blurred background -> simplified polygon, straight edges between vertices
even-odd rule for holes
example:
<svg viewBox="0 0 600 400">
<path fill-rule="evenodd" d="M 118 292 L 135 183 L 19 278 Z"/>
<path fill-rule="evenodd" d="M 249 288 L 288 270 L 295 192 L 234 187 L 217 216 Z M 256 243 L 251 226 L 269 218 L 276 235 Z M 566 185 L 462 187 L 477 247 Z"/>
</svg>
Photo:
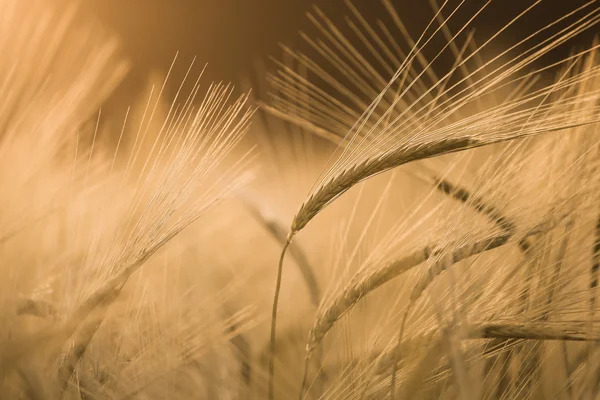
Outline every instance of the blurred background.
<svg viewBox="0 0 600 400">
<path fill-rule="evenodd" d="M 193 57 L 197 56 L 198 69 L 208 62 L 204 82 L 219 81 L 233 82 L 237 86 L 250 84 L 254 86 L 260 85 L 265 72 L 276 68 L 268 57 L 283 60 L 280 43 L 296 48 L 308 48 L 300 36 L 300 30 L 313 37 L 317 31 L 305 14 L 316 4 L 335 24 L 344 24 L 344 16 L 351 14 L 344 0 L 86 0 L 84 8 L 121 38 L 125 53 L 133 63 L 133 68 L 126 80 L 110 101 L 109 108 L 128 106 L 144 86 L 151 71 L 166 72 L 178 51 L 178 62 L 172 80 L 172 90 L 180 80 Z M 516 15 L 535 3 L 539 3 L 527 17 L 510 27 L 499 43 L 511 43 L 538 28 L 587 3 L 587 0 L 493 0 L 471 25 L 477 30 L 477 37 L 488 37 L 503 27 Z M 417 37 L 434 14 L 429 0 L 391 0 L 412 35 Z M 352 0 L 354 4 L 369 21 L 389 18 L 380 0 Z M 454 30 L 488 0 L 466 0 L 461 8 L 462 18 L 457 18 L 453 26 Z M 591 30 L 575 40 L 574 45 L 589 46 L 595 33 Z M 451 1 L 452 6 L 460 1 Z M 554 57 L 565 56 L 557 53 Z"/>
</svg>

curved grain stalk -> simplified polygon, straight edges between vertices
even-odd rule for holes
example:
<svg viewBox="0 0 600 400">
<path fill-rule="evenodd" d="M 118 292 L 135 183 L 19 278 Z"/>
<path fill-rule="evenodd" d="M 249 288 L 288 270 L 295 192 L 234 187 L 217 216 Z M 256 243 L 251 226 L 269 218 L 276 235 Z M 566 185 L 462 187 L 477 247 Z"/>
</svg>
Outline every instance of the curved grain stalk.
<svg viewBox="0 0 600 400">
<path fill-rule="evenodd" d="M 597 123 L 599 91 L 595 89 L 585 93 L 571 93 L 571 89 L 597 78 L 600 69 L 596 66 L 497 105 L 487 107 L 466 117 L 456 118 L 458 112 L 476 101 L 481 102 L 507 85 L 517 84 L 548 67 L 529 73 L 523 72 L 540 58 L 600 21 L 600 11 L 590 2 L 550 25 L 538 30 L 482 65 L 469 71 L 466 76 L 444 87 L 450 77 L 497 39 L 514 23 L 529 13 L 539 2 L 534 3 L 441 77 L 432 73 L 434 63 L 469 25 L 486 4 L 427 62 L 422 54 L 433 46 L 433 40 L 459 9 L 460 5 L 447 10 L 447 2 L 437 10 L 434 20 L 446 11 L 450 16 L 435 29 L 432 20 L 417 41 L 408 41 L 410 48 L 389 79 L 383 79 L 333 23 L 317 9 L 317 17 L 311 17 L 331 46 L 307 38 L 308 43 L 323 56 L 327 62 L 363 90 L 363 95 L 374 99 L 370 104 L 356 100 L 351 107 L 285 69 L 277 82 L 288 98 L 309 99 L 317 104 L 299 103 L 309 112 L 290 118 L 341 136 L 345 146 L 331 167 L 322 175 L 295 215 L 279 261 L 272 314 L 270 380 L 269 399 L 273 398 L 273 381 L 277 309 L 284 255 L 294 236 L 326 207 L 355 185 L 374 176 L 407 163 L 489 145 L 527 138 Z M 345 87 L 329 73 L 302 54 L 296 54 L 295 59 L 346 98 L 356 98 L 353 91 Z M 295 96 L 288 82 L 296 82 L 306 93 L 302 96 Z M 590 52 L 592 48 L 551 66 L 557 67 Z M 399 27 L 403 26 L 387 1 L 388 10 Z M 557 33 L 551 33 L 550 28 L 562 23 L 568 25 Z M 412 69 L 416 62 L 421 63 L 421 71 Z M 361 110 L 357 119 L 352 107 Z M 372 30 L 367 33 L 376 41 L 376 36 Z M 425 77 L 434 78 L 430 84 L 426 84 Z M 445 88 L 439 93 L 434 93 L 439 86 Z M 355 120 L 350 126 L 342 121 Z M 573 105 L 583 106 L 578 111 Z M 509 58 L 504 62 L 498 62 L 502 58 Z"/>
</svg>

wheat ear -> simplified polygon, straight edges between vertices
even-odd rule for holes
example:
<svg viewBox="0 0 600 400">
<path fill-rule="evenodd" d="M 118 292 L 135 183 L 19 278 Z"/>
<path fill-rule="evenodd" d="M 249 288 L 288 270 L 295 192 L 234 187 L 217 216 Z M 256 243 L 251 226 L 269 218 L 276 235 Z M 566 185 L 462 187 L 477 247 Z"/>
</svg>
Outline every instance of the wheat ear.
<svg viewBox="0 0 600 400">
<path fill-rule="evenodd" d="M 199 218 L 203 212 L 213 204 L 214 200 L 194 210 L 191 214 L 186 215 L 167 231 L 158 237 L 146 247 L 134 255 L 134 259 L 114 277 L 108 280 L 95 292 L 81 304 L 71 317 L 72 321 L 81 321 L 78 326 L 80 331 L 75 337 L 73 347 L 68 351 L 58 372 L 58 376 L 63 385 L 63 391 L 66 387 L 77 365 L 104 319 L 108 309 L 120 294 L 131 276 L 149 259 L 160 249 L 174 238 L 184 229 Z M 244 181 L 244 177 L 235 179 L 221 192 L 217 194 L 217 198 L 223 195 Z M 96 311 L 98 315 L 93 315 Z"/>
<path fill-rule="evenodd" d="M 214 200 L 184 217 L 180 220 L 170 229 L 135 255 L 134 261 L 121 270 L 119 274 L 106 282 L 94 293 L 83 302 L 73 314 L 71 318 L 72 321 L 82 321 L 75 330 L 80 329 L 75 336 L 74 344 L 65 356 L 62 364 L 58 372 L 58 376 L 63 386 L 63 390 L 66 389 L 76 367 L 103 321 L 109 308 L 120 294 L 131 276 L 151 257 L 160 249 L 178 235 L 181 231 L 199 218 L 204 210 L 212 205 Z M 223 195 L 242 182 L 243 177 L 232 181 L 218 196 Z"/>
<path fill-rule="evenodd" d="M 439 191 L 452 197 L 458 201 L 471 206 L 478 212 L 487 217 L 504 231 L 508 233 L 514 233 L 515 229 L 515 224 L 495 206 L 480 197 L 473 195 L 469 190 L 464 187 L 452 182 L 445 178 L 433 176 L 432 179 L 435 186 Z M 520 250 L 525 254 L 531 246 L 531 237 L 527 236 L 519 239 L 518 244 Z"/>
<path fill-rule="evenodd" d="M 141 267 L 163 244 L 167 242 L 179 232 L 175 231 L 158 245 L 148 251 L 135 262 L 123 270 L 119 275 L 105 283 L 102 287 L 85 301 L 82 304 L 74 314 L 72 319 L 83 321 L 80 330 L 81 334 L 77 335 L 74 345 L 64 358 L 64 362 L 59 369 L 58 376 L 63 385 L 63 390 L 65 390 L 78 363 L 88 347 L 96 332 L 102 323 L 108 308 L 119 295 L 131 275 Z M 99 316 L 90 316 L 95 310 L 99 310 Z"/>
</svg>

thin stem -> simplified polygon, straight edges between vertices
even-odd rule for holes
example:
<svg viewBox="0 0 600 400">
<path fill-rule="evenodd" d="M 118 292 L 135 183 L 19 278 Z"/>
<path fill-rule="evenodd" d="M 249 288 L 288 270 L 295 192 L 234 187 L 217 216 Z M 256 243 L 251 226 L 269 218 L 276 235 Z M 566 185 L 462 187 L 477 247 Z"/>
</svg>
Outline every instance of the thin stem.
<svg viewBox="0 0 600 400">
<path fill-rule="evenodd" d="M 390 396 L 391 400 L 395 400 L 396 379 L 397 371 L 397 367 L 398 359 L 400 356 L 399 352 L 394 352 L 393 357 L 394 357 L 394 361 L 392 365 L 391 377 L 391 381 Z M 399 333 L 397 346 L 399 350 L 401 347 L 403 335 L 408 315 L 411 308 L 409 303 L 409 305 L 405 311 L 401 324 L 400 332 Z"/>
<path fill-rule="evenodd" d="M 320 304 L 321 292 L 314 270 L 308 260 L 308 258 L 298 242 L 289 244 L 289 251 L 296 264 L 299 269 L 306 284 L 309 294 L 311 303 L 316 309 Z M 286 228 L 274 218 L 259 209 L 256 205 L 249 201 L 244 201 L 248 210 L 264 227 L 270 234 L 275 239 L 283 246 L 288 239 L 288 233 Z"/>
<path fill-rule="evenodd" d="M 308 371 L 310 356 L 308 353 L 305 359 L 305 364 L 303 378 L 300 389 L 299 396 L 299 400 L 303 400 L 304 398 L 305 390 L 308 378 Z"/>
<path fill-rule="evenodd" d="M 275 368 L 276 334 L 277 312 L 279 298 L 281 285 L 283 263 L 286 251 L 292 240 L 292 236 L 290 233 L 283 247 L 279 261 L 278 266 L 275 290 L 273 301 L 271 326 L 270 343 L 269 366 L 268 389 L 268 400 L 274 400 L 274 376 Z"/>
</svg>

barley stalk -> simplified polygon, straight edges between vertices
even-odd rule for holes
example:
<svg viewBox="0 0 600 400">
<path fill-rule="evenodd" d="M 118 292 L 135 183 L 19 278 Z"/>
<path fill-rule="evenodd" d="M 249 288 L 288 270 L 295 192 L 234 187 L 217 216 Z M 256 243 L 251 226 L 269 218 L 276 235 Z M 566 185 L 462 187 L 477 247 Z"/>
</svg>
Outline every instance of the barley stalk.
<svg viewBox="0 0 600 400">
<path fill-rule="evenodd" d="M 598 122 L 597 118 L 577 118 L 570 113 L 561 112 L 559 107 L 572 104 L 564 99 L 548 106 L 543 104 L 548 96 L 558 90 L 570 87 L 594 73 L 584 74 L 567 82 L 559 82 L 533 94 L 511 101 L 508 105 L 490 109 L 474 118 L 468 118 L 439 130 L 431 129 L 467 102 L 490 90 L 505 78 L 517 72 L 530 62 L 564 41 L 567 37 L 576 33 L 578 28 L 561 36 L 551 38 L 531 54 L 496 76 L 490 74 L 488 83 L 461 99 L 456 99 L 457 105 L 444 110 L 435 118 L 412 121 L 413 112 L 412 107 L 426 95 L 428 91 L 388 124 L 393 109 L 410 89 L 411 84 L 389 105 L 383 99 L 392 85 L 408 67 L 415 57 L 422 57 L 419 46 L 414 44 L 412 51 L 416 52 L 401 65 L 392 78 L 372 103 L 365 110 L 348 134 L 353 145 L 351 149 L 346 148 L 334 166 L 327 173 L 321 182 L 300 207 L 293 220 L 288 237 L 287 243 L 325 208 L 356 184 L 378 174 L 410 162 L 479 147 L 567 129 L 573 127 Z M 282 252 L 278 266 L 271 327 L 271 337 L 274 359 L 274 331 L 276 327 L 277 309 L 286 245 Z M 541 98 L 540 104 L 528 110 L 512 111 L 519 107 Z M 320 12 L 321 16 L 342 42 L 346 41 Z M 381 104 L 388 108 L 384 114 L 376 114 L 376 108 Z M 367 141 L 367 136 L 374 131 L 378 137 Z M 355 50 L 350 50 L 352 57 L 362 60 Z M 270 388 L 273 383 L 273 373 L 269 373 Z M 367 125 L 371 116 L 377 121 L 373 124 Z M 538 116 L 538 112 L 547 112 L 544 118 Z M 402 117 L 406 118 L 406 126 L 401 126 Z M 418 78 L 429 69 L 430 62 Z M 555 114 L 547 115 L 557 107 Z M 336 41 L 328 33 L 329 40 Z M 410 129 L 416 129 L 416 133 L 410 133 Z M 482 129 L 488 131 L 483 134 L 479 133 Z M 454 131 L 459 133 L 453 135 L 449 133 Z M 437 82 L 432 89 L 441 84 Z M 271 389 L 269 398 L 273 399 Z M 408 138 L 401 138 L 402 133 Z M 361 133 L 364 127 L 366 134 Z"/>
<path fill-rule="evenodd" d="M 309 262 L 308 258 L 300 245 L 296 243 L 289 243 L 289 252 L 296 263 L 301 273 L 307 287 L 312 305 L 316 308 L 320 305 L 321 291 L 318 282 L 314 273 L 314 269 Z M 244 202 L 249 211 L 283 247 L 287 239 L 287 228 L 274 217 L 265 212 L 261 211 L 254 203 L 248 200 Z"/>
<path fill-rule="evenodd" d="M 80 331 L 76 336 L 72 347 L 65 357 L 65 361 L 59 370 L 58 375 L 63 385 L 63 389 L 67 387 L 69 381 L 79 361 L 84 354 L 95 334 L 101 325 L 110 306 L 120 294 L 130 277 L 151 257 L 161 248 L 179 234 L 182 230 L 200 217 L 202 209 L 196 211 L 196 215 L 182 221 L 150 246 L 137 255 L 135 261 L 126 267 L 116 276 L 108 281 L 100 288 L 83 302 L 73 314 L 71 319 L 75 321 L 81 321 Z"/>
<path fill-rule="evenodd" d="M 483 322 L 485 323 L 474 323 L 459 327 L 463 340 L 495 339 L 508 340 L 562 341 L 591 342 L 600 342 L 600 333 L 590 333 L 583 329 L 571 328 L 560 328 L 538 324 L 514 324 L 492 323 Z M 405 354 L 408 348 L 414 347 L 414 341 L 410 339 L 399 346 L 396 345 L 381 354 L 378 358 L 376 374 L 385 374 L 392 366 L 394 359 L 401 360 L 402 354 Z M 433 338 L 440 334 L 437 330 L 427 332 L 419 336 L 425 338 Z M 424 340 L 418 339 L 417 342 Z"/>
<path fill-rule="evenodd" d="M 276 343 L 277 310 L 281 286 L 283 262 L 286 251 L 291 242 L 291 235 L 289 235 L 286 240 L 281 253 L 277 272 L 274 296 L 273 297 L 273 303 L 271 319 L 270 340 L 269 363 L 268 392 L 268 396 L 269 400 L 274 400 L 274 383 L 275 365 Z"/>
<path fill-rule="evenodd" d="M 412 393 L 417 393 L 419 387 L 422 383 L 431 373 L 443 355 L 443 338 L 438 338 L 433 345 L 428 348 L 424 356 L 420 359 L 416 368 L 412 370 L 410 375 L 403 383 L 398 398 L 401 399 L 405 399 L 410 397 Z M 391 399 L 395 398 L 396 375 L 393 373 L 391 384 Z"/>
</svg>

